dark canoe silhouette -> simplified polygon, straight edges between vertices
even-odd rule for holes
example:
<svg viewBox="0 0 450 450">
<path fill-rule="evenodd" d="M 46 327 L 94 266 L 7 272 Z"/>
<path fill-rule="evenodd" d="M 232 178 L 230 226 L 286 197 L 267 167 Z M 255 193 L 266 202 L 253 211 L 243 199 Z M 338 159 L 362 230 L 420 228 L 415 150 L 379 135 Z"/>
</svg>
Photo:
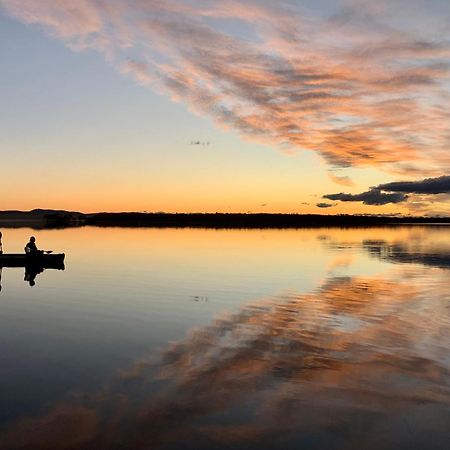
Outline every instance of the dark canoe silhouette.
<svg viewBox="0 0 450 450">
<path fill-rule="evenodd" d="M 24 254 L 0 254 L 0 267 L 20 267 L 33 266 L 45 268 L 50 268 L 64 270 L 64 262 L 65 254 Z"/>
</svg>

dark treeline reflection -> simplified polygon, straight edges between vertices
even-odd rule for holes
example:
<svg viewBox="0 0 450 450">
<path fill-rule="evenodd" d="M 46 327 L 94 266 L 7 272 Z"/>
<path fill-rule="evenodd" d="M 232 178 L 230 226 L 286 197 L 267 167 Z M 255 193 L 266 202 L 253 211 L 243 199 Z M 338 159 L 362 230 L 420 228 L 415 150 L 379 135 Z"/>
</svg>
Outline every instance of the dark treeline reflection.
<svg viewBox="0 0 450 450">
<path fill-rule="evenodd" d="M 450 252 L 446 249 L 435 249 L 423 248 L 420 246 L 409 247 L 403 242 L 396 242 L 392 243 L 382 240 L 363 240 L 363 246 L 371 255 L 387 261 L 401 263 L 412 263 L 441 268 L 450 268 Z"/>
<path fill-rule="evenodd" d="M 355 248 L 361 248 L 367 251 L 369 255 L 377 258 L 381 260 L 393 263 L 402 263 L 417 264 L 445 269 L 450 267 L 450 243 L 446 242 L 436 243 L 423 240 L 424 234 L 419 232 L 416 236 L 413 234 L 406 239 L 397 239 L 393 240 L 383 239 L 363 239 L 360 241 L 337 240 L 325 235 L 321 235 L 317 238 L 324 243 L 324 245 L 334 251 L 345 250 Z"/>
<path fill-rule="evenodd" d="M 95 394 L 78 394 L 63 400 L 39 417 L 24 418 L 8 425 L 0 436 L 0 449 L 44 448 L 49 449 L 154 449 L 267 448 L 448 449 L 450 410 L 448 340 L 450 336 L 449 311 L 450 283 L 447 271 L 438 269 L 433 279 L 423 282 L 421 268 L 414 273 L 399 266 L 385 276 L 329 278 L 317 291 L 304 295 L 290 293 L 253 302 L 243 307 L 235 314 L 223 314 L 206 327 L 193 329 L 183 341 L 173 343 L 158 357 L 143 358 L 122 372 Z"/>
</svg>

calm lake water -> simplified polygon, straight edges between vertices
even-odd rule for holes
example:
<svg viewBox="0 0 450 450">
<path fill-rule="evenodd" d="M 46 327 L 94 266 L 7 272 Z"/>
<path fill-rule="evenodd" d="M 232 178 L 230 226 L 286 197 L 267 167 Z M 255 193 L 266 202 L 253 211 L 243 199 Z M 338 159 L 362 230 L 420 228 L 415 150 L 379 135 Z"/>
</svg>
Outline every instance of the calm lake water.
<svg viewBox="0 0 450 450">
<path fill-rule="evenodd" d="M 24 280 L 24 268 L 2 269 L 0 305 L 0 449 L 275 449 L 449 449 L 450 439 L 450 226 L 354 229 L 241 230 L 85 228 L 55 230 L 3 229 L 4 252 L 21 252 L 31 233 L 36 236 L 39 247 L 67 253 L 65 271 L 47 270 L 37 275 L 34 287 Z"/>
</svg>

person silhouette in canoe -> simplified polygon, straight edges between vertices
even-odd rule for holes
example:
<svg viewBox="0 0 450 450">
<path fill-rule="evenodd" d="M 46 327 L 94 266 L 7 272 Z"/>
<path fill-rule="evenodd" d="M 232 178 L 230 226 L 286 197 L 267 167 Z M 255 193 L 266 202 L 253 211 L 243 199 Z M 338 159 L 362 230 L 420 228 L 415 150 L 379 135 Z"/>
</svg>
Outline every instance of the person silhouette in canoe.
<svg viewBox="0 0 450 450">
<path fill-rule="evenodd" d="M 30 241 L 26 244 L 25 249 L 25 253 L 30 255 L 34 255 L 43 254 L 43 251 L 39 250 L 38 249 L 35 242 L 36 240 L 34 236 L 32 236 L 31 238 L 30 236 Z"/>
</svg>

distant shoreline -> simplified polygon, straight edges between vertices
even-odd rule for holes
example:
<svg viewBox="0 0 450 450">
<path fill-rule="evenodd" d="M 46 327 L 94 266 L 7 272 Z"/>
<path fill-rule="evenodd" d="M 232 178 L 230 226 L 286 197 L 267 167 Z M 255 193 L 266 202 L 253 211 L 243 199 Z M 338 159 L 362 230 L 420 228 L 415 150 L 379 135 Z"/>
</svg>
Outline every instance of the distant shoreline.
<svg viewBox="0 0 450 450">
<path fill-rule="evenodd" d="M 146 226 L 154 227 L 227 228 L 293 228 L 316 227 L 328 227 L 332 226 L 351 227 L 414 225 L 423 225 L 428 224 L 433 225 L 450 224 L 450 218 L 424 218 L 372 216 L 342 215 L 267 214 L 269 213 L 253 214 L 219 213 L 191 214 L 180 213 L 174 214 L 117 213 L 98 213 L 86 219 L 86 225 L 139 227 Z"/>
<path fill-rule="evenodd" d="M 359 227 L 415 225 L 450 225 L 450 217 L 413 217 L 362 215 L 331 215 L 309 214 L 282 214 L 260 213 L 255 214 L 229 213 L 138 213 L 134 212 L 122 213 L 98 213 L 88 214 L 58 210 L 34 210 L 29 212 L 15 211 L 0 211 L 0 227 L 8 228 L 29 227 L 38 229 L 89 226 L 180 228 L 213 228 L 217 229 L 230 228 L 262 228 L 275 228 L 273 229 L 316 227 Z"/>
</svg>

